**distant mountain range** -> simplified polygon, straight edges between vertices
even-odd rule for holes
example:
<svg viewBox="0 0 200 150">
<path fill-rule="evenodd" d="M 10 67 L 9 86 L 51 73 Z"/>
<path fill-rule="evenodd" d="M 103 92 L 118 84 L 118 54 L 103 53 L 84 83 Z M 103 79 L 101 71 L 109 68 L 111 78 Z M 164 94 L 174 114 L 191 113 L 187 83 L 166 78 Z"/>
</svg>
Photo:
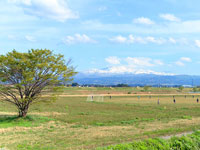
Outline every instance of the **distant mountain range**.
<svg viewBox="0 0 200 150">
<path fill-rule="evenodd" d="M 80 73 L 76 75 L 75 78 L 74 82 L 76 82 L 80 84 L 80 85 L 89 84 L 108 85 L 126 84 L 127 84 L 130 86 L 142 86 L 146 85 L 155 86 L 178 86 L 182 85 L 189 86 L 199 86 L 200 84 L 200 76 L 182 75 L 165 75 L 145 74 L 96 74 L 98 73 L 92 74 Z"/>
</svg>

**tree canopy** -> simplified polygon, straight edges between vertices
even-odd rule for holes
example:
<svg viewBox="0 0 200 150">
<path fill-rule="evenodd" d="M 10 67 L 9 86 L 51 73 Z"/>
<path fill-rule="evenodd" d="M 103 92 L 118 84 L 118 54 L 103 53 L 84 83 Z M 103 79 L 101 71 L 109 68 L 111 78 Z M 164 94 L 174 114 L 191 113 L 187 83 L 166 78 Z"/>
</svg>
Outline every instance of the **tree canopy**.
<svg viewBox="0 0 200 150">
<path fill-rule="evenodd" d="M 28 111 L 30 104 L 39 100 L 39 97 L 43 94 L 41 93 L 49 88 L 46 87 L 56 87 L 64 82 L 74 79 L 72 78 L 76 73 L 73 66 L 71 66 L 71 61 L 70 59 L 66 62 L 63 55 L 57 54 L 53 54 L 52 50 L 42 49 L 32 49 L 27 52 L 22 53 L 15 50 L 6 54 L 0 56 L 0 79 L 1 83 L 0 90 L 1 100 L 9 102 L 15 105 L 19 111 L 19 117 L 25 117 Z"/>
</svg>

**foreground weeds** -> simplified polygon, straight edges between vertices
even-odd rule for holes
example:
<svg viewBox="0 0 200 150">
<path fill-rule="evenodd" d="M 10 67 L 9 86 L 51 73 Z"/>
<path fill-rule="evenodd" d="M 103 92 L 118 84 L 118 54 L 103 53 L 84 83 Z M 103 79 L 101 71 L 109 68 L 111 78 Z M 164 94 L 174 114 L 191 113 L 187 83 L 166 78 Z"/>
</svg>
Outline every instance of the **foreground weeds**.
<svg viewBox="0 0 200 150">
<path fill-rule="evenodd" d="M 158 139 L 160 138 L 152 139 L 145 140 L 143 141 L 135 142 L 128 144 L 121 144 L 104 148 L 98 148 L 98 150 L 199 150 L 200 148 L 200 133 L 199 131 L 190 135 L 179 137 L 172 137 L 172 138 L 168 140 Z"/>
</svg>

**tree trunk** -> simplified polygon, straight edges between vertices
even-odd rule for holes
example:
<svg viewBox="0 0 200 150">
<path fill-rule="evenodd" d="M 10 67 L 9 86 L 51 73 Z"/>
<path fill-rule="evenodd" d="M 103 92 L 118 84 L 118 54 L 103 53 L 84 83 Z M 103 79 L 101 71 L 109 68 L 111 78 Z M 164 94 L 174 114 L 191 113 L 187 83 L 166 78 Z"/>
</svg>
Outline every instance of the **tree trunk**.
<svg viewBox="0 0 200 150">
<path fill-rule="evenodd" d="M 28 109 L 20 109 L 19 112 L 19 117 L 26 117 L 27 115 Z"/>
</svg>

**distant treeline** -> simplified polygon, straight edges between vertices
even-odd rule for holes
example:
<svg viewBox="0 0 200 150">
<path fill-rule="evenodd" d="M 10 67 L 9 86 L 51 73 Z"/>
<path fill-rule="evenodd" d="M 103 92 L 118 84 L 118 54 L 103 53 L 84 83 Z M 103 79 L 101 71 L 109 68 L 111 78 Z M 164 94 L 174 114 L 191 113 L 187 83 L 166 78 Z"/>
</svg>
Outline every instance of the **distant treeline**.
<svg viewBox="0 0 200 150">
<path fill-rule="evenodd" d="M 71 83 L 73 84 L 68 84 L 65 86 L 70 86 L 75 87 L 79 86 L 84 87 L 143 87 L 147 86 L 152 87 L 172 87 L 177 88 L 181 86 L 186 87 L 193 87 L 189 85 L 187 85 L 183 86 L 185 85 L 153 85 L 137 84 L 132 84 L 130 85 L 121 83 L 121 84 L 112 85 L 108 85 L 94 84 L 82 84 L 82 85 L 78 83 Z M 200 88 L 200 86 L 195 86 L 198 88 Z"/>
</svg>

